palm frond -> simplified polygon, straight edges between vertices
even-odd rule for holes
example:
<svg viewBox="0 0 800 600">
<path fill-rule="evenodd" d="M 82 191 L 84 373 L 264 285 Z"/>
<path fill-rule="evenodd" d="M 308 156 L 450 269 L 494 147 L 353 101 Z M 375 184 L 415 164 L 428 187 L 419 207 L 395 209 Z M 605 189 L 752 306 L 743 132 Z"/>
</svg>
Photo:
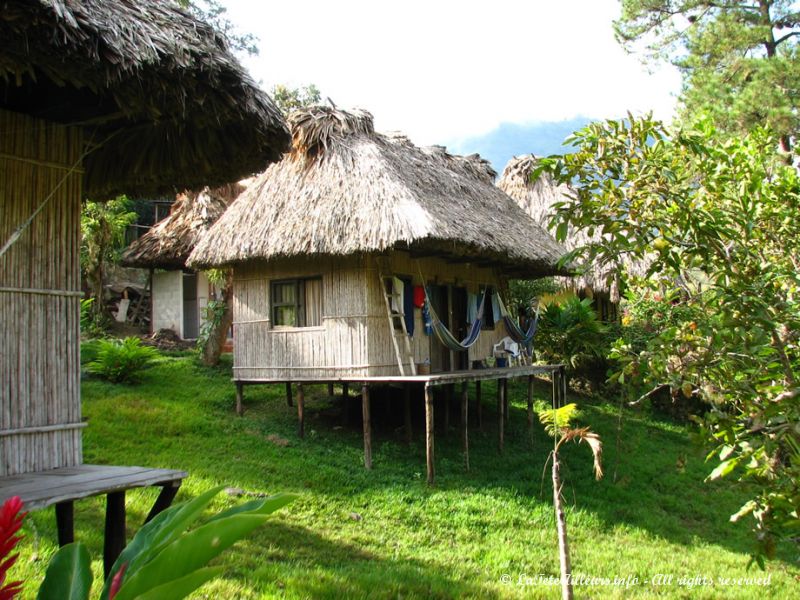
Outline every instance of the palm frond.
<svg viewBox="0 0 800 600">
<path fill-rule="evenodd" d="M 554 437 L 558 436 L 563 430 L 568 429 L 572 419 L 576 418 L 580 413 L 575 403 L 570 403 L 558 408 L 541 407 L 537 409 L 539 419 L 548 434 Z"/>
</svg>

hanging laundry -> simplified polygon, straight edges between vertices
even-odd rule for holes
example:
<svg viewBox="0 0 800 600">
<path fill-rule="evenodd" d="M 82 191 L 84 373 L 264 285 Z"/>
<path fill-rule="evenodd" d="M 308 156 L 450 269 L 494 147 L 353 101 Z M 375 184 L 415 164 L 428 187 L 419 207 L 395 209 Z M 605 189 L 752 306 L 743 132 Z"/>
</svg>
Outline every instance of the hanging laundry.
<svg viewBox="0 0 800 600">
<path fill-rule="evenodd" d="M 410 278 L 402 280 L 404 285 L 403 300 L 403 310 L 406 329 L 409 336 L 413 336 L 415 327 L 414 312 L 414 304 L 413 289 Z"/>
<path fill-rule="evenodd" d="M 403 304 L 404 282 L 400 279 L 394 276 L 392 279 L 391 306 L 392 311 L 399 313 L 403 313 Z"/>
<path fill-rule="evenodd" d="M 427 302 L 423 304 L 422 310 L 423 326 L 425 335 L 431 336 L 433 333 L 433 328 L 431 316 L 428 303 Z"/>
<path fill-rule="evenodd" d="M 479 298 L 478 294 L 469 292 L 467 294 L 467 309 L 466 322 L 471 325 L 477 317 L 477 311 L 479 302 Z"/>
<path fill-rule="evenodd" d="M 413 287 L 413 301 L 414 307 L 418 308 L 422 308 L 425 302 L 425 295 L 424 286 L 418 285 Z"/>
</svg>

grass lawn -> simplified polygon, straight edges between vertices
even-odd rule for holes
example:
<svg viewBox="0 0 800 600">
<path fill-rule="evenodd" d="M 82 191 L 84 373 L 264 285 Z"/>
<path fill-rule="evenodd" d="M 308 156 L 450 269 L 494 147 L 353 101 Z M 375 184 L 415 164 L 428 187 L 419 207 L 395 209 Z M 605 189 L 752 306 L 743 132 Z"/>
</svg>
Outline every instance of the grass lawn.
<svg viewBox="0 0 800 600">
<path fill-rule="evenodd" d="M 531 441 L 526 428 L 524 384 L 510 386 L 511 412 L 504 454 L 497 453 L 494 386 L 484 383 L 484 432 L 471 428 L 471 471 L 463 471 L 458 418 L 454 409 L 450 433 L 436 433 L 436 487 L 426 486 L 421 401 L 415 408 L 415 441 L 410 447 L 403 442 L 401 402 L 373 404 L 373 471 L 363 469 L 360 410 L 354 400 L 351 424 L 346 424 L 341 401 L 328 399 L 325 385 L 307 388 L 305 440 L 297 439 L 295 412 L 284 403 L 283 386 L 246 387 L 245 416 L 237 417 L 233 410 L 234 392 L 229 369 L 200 368 L 191 357 L 166 357 L 145 373 L 139 386 L 113 385 L 94 380 L 83 381 L 83 410 L 90 423 L 84 433 L 85 462 L 186 469 L 190 474 L 177 499 L 186 499 L 220 483 L 252 493 L 297 492 L 302 498 L 275 515 L 271 522 L 222 556 L 226 575 L 195 593 L 197 598 L 452 598 L 559 598 L 559 587 L 539 584 L 537 577 L 558 576 L 559 571 L 547 456 L 551 443 L 537 423 Z M 709 468 L 680 425 L 628 413 L 617 448 L 617 415 L 614 405 L 577 399 L 584 410 L 583 420 L 604 437 L 606 479 L 594 481 L 589 449 L 569 444 L 563 454 L 574 575 L 627 579 L 629 586 L 584 585 L 575 588 L 577 597 L 796 598 L 800 571 L 789 547 L 762 573 L 756 568 L 746 571 L 750 538 L 746 527 L 727 521 L 745 499 L 728 484 L 704 484 Z M 50 510 L 31 513 L 25 527 L 20 560 L 9 576 L 28 580 L 23 597 L 34 598 L 48 560 L 55 550 L 55 514 Z M 86 542 L 94 559 L 96 588 L 102 568 L 103 500 L 91 499 L 75 503 L 76 539 Z M 157 494 L 153 489 L 128 492 L 129 538 L 143 519 Z M 770 577 L 767 586 L 721 585 L 720 578 Z M 222 493 L 214 506 L 219 509 L 245 500 Z M 535 389 L 543 399 L 549 398 L 549 384 L 542 382 Z M 703 578 L 714 579 L 714 585 L 688 585 Z"/>
</svg>

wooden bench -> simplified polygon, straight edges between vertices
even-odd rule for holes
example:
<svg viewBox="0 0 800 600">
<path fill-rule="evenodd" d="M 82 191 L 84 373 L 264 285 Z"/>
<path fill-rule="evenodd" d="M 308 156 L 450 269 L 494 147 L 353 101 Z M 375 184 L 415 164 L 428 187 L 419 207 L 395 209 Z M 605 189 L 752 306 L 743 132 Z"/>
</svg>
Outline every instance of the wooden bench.
<svg viewBox="0 0 800 600">
<path fill-rule="evenodd" d="M 74 542 L 73 504 L 75 500 L 103 494 L 107 496 L 106 507 L 104 549 L 104 569 L 106 576 L 126 544 L 125 531 L 126 527 L 125 490 L 141 487 L 161 487 L 161 491 L 147 517 L 145 523 L 170 506 L 181 484 L 187 473 L 182 471 L 128 466 L 82 465 L 74 467 L 68 467 L 4 477 L 0 477 L 0 504 L 10 497 L 20 496 L 27 511 L 55 505 L 59 546 Z"/>
</svg>

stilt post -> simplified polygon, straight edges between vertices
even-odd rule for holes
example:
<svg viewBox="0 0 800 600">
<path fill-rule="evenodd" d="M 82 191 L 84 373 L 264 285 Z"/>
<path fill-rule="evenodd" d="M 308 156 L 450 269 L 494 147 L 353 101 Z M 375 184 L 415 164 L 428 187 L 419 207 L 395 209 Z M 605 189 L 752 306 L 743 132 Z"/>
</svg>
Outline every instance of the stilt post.
<svg viewBox="0 0 800 600">
<path fill-rule="evenodd" d="M 427 382 L 424 389 L 425 405 L 426 437 L 426 450 L 427 472 L 427 483 L 433 485 L 435 474 L 434 461 L 434 412 L 432 388 Z"/>
<path fill-rule="evenodd" d="M 235 400 L 236 402 L 235 406 L 236 414 L 240 416 L 243 414 L 243 388 L 244 386 L 242 382 L 236 380 L 235 384 L 236 392 L 236 396 Z"/>
<path fill-rule="evenodd" d="M 104 556 L 104 573 L 107 578 L 110 571 L 126 544 L 125 533 L 126 514 L 125 509 L 125 491 L 107 493 L 105 525 Z"/>
<path fill-rule="evenodd" d="M 298 425 L 298 435 L 300 438 L 304 438 L 304 391 L 303 384 L 299 383 L 296 385 L 297 391 L 297 403 Z"/>
<path fill-rule="evenodd" d="M 292 386 L 290 382 L 286 382 L 285 386 L 285 390 L 287 406 L 291 407 L 293 406 L 292 395 Z"/>
<path fill-rule="evenodd" d="M 362 407 L 363 425 L 364 447 L 364 465 L 367 470 L 372 469 L 371 429 L 370 406 L 369 386 L 365 384 L 362 387 Z"/>
<path fill-rule="evenodd" d="M 483 430 L 482 421 L 482 409 L 481 386 L 481 381 L 479 380 L 475 382 L 476 407 L 476 411 L 477 423 L 479 430 Z"/>
</svg>

